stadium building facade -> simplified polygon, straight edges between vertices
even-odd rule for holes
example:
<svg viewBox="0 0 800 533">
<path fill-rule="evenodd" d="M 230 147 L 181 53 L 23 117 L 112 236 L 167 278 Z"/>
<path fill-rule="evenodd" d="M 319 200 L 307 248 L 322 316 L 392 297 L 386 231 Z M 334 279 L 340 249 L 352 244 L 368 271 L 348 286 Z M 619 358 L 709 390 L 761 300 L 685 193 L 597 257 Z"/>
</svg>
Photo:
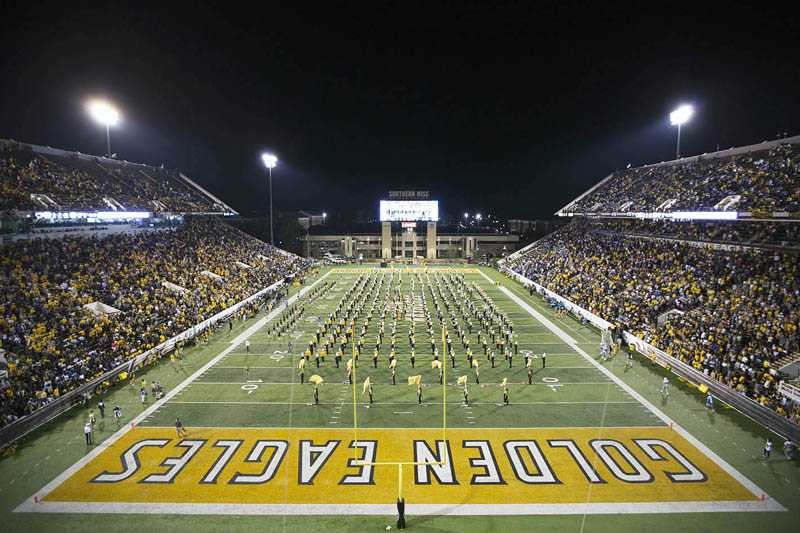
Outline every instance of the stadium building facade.
<svg viewBox="0 0 800 533">
<path fill-rule="evenodd" d="M 470 231 L 457 231 L 463 228 L 446 226 L 446 232 L 439 232 L 439 201 L 431 200 L 429 191 L 389 191 L 387 200 L 381 200 L 379 204 L 379 225 L 375 224 L 375 232 L 341 232 L 326 234 L 308 234 L 302 239 L 305 255 L 319 259 L 330 253 L 359 260 L 398 260 L 402 261 L 433 260 L 457 261 L 499 257 L 503 257 L 515 251 L 520 237 L 506 233 Z"/>
</svg>

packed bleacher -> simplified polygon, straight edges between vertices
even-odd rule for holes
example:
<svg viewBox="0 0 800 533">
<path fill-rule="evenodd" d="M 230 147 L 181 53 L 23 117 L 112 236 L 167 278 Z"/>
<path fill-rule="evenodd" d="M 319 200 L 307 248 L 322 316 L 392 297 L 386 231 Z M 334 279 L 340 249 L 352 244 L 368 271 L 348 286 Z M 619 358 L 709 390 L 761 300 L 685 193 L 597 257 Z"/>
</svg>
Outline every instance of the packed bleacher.
<svg viewBox="0 0 800 533">
<path fill-rule="evenodd" d="M 213 220 L 189 220 L 178 228 L 109 235 L 104 237 L 66 236 L 59 238 L 23 240 L 0 246 L 0 279 L 3 295 L 0 307 L 0 427 L 31 412 L 68 391 L 96 377 L 283 278 L 296 273 L 302 274 L 309 266 L 306 260 L 267 245 L 221 222 Z M 96 314 L 83 306 L 97 302 L 121 311 Z"/>
<path fill-rule="evenodd" d="M 715 379 L 800 423 L 800 408 L 777 393 L 778 376 L 774 363 L 782 357 L 798 351 L 798 324 L 800 320 L 800 258 L 796 250 L 750 247 L 733 249 L 704 245 L 690 238 L 693 233 L 710 231 L 729 240 L 740 230 L 728 228 L 676 228 L 670 225 L 593 221 L 576 219 L 573 223 L 536 243 L 528 250 L 507 263 L 508 267 L 610 322 L 618 323 L 649 343 L 690 364 Z M 784 227 L 779 229 L 763 229 L 759 235 L 775 232 L 796 236 L 796 229 Z M 681 234 L 684 240 L 653 239 L 653 233 Z M 751 228 L 742 230 L 748 235 L 753 235 Z M 645 229 L 650 235 L 634 234 Z"/>
<path fill-rule="evenodd" d="M 718 154 L 635 168 L 614 172 L 609 178 L 588 194 L 566 207 L 562 213 L 605 213 L 671 211 L 702 211 L 727 210 L 770 213 L 781 212 L 800 213 L 800 144 L 796 141 L 791 143 L 776 144 L 767 149 L 760 149 L 756 146 L 753 150 L 731 155 Z"/>
<path fill-rule="evenodd" d="M 0 211 L 146 211 L 150 212 L 215 213 L 224 212 L 226 208 L 182 178 L 177 172 L 161 168 L 84 155 L 0 140 Z"/>
</svg>

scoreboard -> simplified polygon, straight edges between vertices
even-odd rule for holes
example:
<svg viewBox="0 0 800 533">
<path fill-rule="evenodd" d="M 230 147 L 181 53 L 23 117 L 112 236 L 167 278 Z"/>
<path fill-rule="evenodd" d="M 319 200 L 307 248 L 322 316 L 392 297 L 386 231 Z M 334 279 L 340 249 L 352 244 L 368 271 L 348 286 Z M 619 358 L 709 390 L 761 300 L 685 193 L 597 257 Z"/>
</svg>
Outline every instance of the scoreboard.
<svg viewBox="0 0 800 533">
<path fill-rule="evenodd" d="M 410 200 L 406 201 L 388 200 L 380 200 L 380 221 L 439 221 L 439 210 L 438 201 L 422 201 Z"/>
</svg>

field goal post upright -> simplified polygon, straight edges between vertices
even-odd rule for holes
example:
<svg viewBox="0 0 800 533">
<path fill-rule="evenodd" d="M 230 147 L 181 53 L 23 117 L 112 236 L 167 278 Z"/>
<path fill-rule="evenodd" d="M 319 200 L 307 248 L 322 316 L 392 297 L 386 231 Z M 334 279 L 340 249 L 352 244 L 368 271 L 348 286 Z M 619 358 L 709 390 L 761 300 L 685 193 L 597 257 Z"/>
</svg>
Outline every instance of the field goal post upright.
<svg viewBox="0 0 800 533">
<path fill-rule="evenodd" d="M 358 406 L 356 388 L 357 378 L 356 325 L 355 319 L 352 324 L 352 330 L 351 385 L 353 393 L 353 414 L 354 448 L 353 466 L 398 466 L 398 499 L 402 498 L 403 474 L 403 466 L 434 465 L 442 465 L 449 461 L 449 448 L 445 445 L 442 458 L 438 461 L 366 461 L 358 458 L 358 429 L 357 414 Z M 442 399 L 443 417 L 442 415 L 443 428 L 442 438 L 445 443 L 447 439 L 446 404 L 446 389 L 447 385 L 446 372 L 447 348 L 447 329 L 443 322 L 441 331 L 443 352 L 442 362 Z"/>
</svg>

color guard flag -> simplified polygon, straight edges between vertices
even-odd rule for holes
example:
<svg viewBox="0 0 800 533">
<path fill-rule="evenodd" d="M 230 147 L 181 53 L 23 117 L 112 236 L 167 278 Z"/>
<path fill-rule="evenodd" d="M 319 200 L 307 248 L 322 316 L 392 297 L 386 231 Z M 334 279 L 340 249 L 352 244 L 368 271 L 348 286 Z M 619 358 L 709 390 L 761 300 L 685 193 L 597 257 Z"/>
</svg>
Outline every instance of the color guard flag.
<svg viewBox="0 0 800 533">
<path fill-rule="evenodd" d="M 439 360 L 435 360 L 431 362 L 431 368 L 433 369 L 437 369 L 441 368 L 441 362 L 437 361 Z"/>
<path fill-rule="evenodd" d="M 124 380 L 127 379 L 128 375 L 128 373 L 123 371 L 119 374 L 119 378 L 120 380 Z"/>
<path fill-rule="evenodd" d="M 367 393 L 368 390 L 370 386 L 370 378 L 368 377 L 364 380 L 362 391 L 362 396 Z"/>
<path fill-rule="evenodd" d="M 389 367 L 390 368 L 395 368 L 397 364 L 397 359 L 394 359 L 390 362 Z"/>
<path fill-rule="evenodd" d="M 324 381 L 322 377 L 318 375 L 312 375 L 309 379 L 308 381 L 316 385 L 320 385 Z"/>
<path fill-rule="evenodd" d="M 460 385 L 466 385 L 467 383 L 468 377 L 465 375 L 461 376 L 457 379 L 457 384 Z"/>
<path fill-rule="evenodd" d="M 347 360 L 346 367 L 349 372 L 352 368 L 353 361 L 354 360 L 351 359 Z"/>
<path fill-rule="evenodd" d="M 299 362 L 298 367 L 301 370 L 303 370 L 306 364 L 306 360 L 303 358 L 301 358 Z"/>
<path fill-rule="evenodd" d="M 477 369 L 479 367 L 479 363 L 477 359 L 473 359 L 472 366 Z"/>
<path fill-rule="evenodd" d="M 420 375 L 416 375 L 414 376 L 409 376 L 408 379 L 408 385 L 420 385 L 422 376 Z"/>
<path fill-rule="evenodd" d="M 501 386 L 506 387 L 507 385 L 507 378 L 503 378 L 503 380 L 501 384 Z"/>
</svg>

